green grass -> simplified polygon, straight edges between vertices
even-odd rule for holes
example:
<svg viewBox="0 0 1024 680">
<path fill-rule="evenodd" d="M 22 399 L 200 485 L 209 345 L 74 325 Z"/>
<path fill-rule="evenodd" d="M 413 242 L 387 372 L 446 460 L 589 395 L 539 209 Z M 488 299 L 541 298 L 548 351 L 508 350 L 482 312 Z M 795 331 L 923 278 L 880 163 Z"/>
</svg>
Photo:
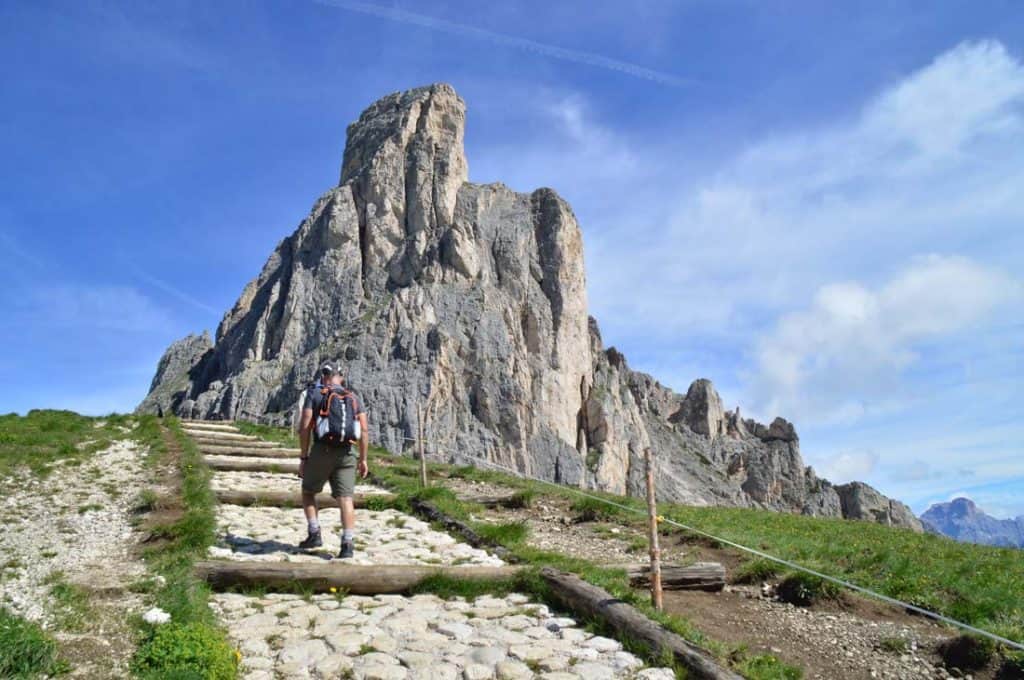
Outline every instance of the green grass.
<svg viewBox="0 0 1024 680">
<path fill-rule="evenodd" d="M 62 674 L 69 670 L 68 665 L 58 657 L 57 645 L 39 626 L 23 619 L 0 607 L 0 678 L 33 678 L 46 675 L 53 676 Z"/>
<path fill-rule="evenodd" d="M 879 645 L 881 649 L 887 652 L 899 655 L 906 653 L 909 649 L 909 644 L 906 638 L 892 636 L 894 637 L 885 637 L 881 639 Z"/>
<path fill-rule="evenodd" d="M 766 581 L 775 578 L 780 572 L 782 568 L 778 563 L 761 558 L 756 558 L 743 563 L 735 572 L 732 579 L 734 583 L 746 584 Z"/>
<path fill-rule="evenodd" d="M 529 529 L 525 522 L 509 522 L 499 524 L 481 523 L 477 524 L 475 528 L 482 538 L 493 544 L 509 547 L 521 544 L 528 537 Z"/>
<path fill-rule="evenodd" d="M 794 572 L 785 577 L 778 585 L 776 590 L 778 598 L 782 601 L 799 606 L 807 606 L 828 600 L 838 600 L 841 596 L 841 590 L 838 586 L 819 577 L 802 572 Z"/>
<path fill-rule="evenodd" d="M 0 416 L 0 476 L 8 475 L 20 469 L 27 469 L 37 476 L 45 477 L 56 462 L 78 464 L 92 454 L 108 447 L 113 441 L 130 435 L 121 428 L 130 428 L 134 422 L 133 416 L 113 415 L 100 418 L 82 416 L 69 411 L 45 410 L 32 410 L 25 416 L 10 414 Z"/>
<path fill-rule="evenodd" d="M 61 571 L 54 571 L 42 582 L 49 586 L 52 600 L 51 606 L 57 625 L 61 628 L 68 631 L 77 632 L 84 630 L 91 611 L 88 591 L 80 586 L 70 583 Z"/>
<path fill-rule="evenodd" d="M 215 538 L 214 496 L 209 485 L 210 473 L 194 443 L 185 435 L 176 419 L 163 419 L 181 453 L 177 460 L 172 460 L 158 421 L 150 416 L 144 416 L 141 428 L 150 447 L 148 464 L 154 467 L 174 463 L 181 478 L 181 515 L 163 525 L 151 527 L 152 534 L 163 540 L 159 545 L 146 551 L 144 556 L 151 570 L 165 579 L 164 585 L 156 588 L 151 596 L 151 603 L 172 615 L 170 623 L 154 626 L 139 621 L 140 643 L 132 663 L 134 673 L 141 678 L 193 677 L 211 680 L 230 680 L 237 675 L 238 656 L 227 640 L 208 605 L 210 589 L 192 576 L 192 566 L 195 560 L 203 557 Z"/>
</svg>

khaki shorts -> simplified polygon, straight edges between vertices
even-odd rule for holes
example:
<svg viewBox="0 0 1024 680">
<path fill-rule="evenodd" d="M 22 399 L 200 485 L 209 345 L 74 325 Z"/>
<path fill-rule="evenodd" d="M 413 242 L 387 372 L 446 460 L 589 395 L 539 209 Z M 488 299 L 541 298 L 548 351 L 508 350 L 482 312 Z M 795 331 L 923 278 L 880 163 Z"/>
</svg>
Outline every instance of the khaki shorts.
<svg viewBox="0 0 1024 680">
<path fill-rule="evenodd" d="M 309 457 L 305 464 L 302 482 L 302 492 L 318 494 L 323 488 L 325 482 L 329 482 L 332 498 L 352 497 L 354 493 L 357 457 L 351 446 L 330 447 L 314 441 L 311 445 Z"/>
</svg>

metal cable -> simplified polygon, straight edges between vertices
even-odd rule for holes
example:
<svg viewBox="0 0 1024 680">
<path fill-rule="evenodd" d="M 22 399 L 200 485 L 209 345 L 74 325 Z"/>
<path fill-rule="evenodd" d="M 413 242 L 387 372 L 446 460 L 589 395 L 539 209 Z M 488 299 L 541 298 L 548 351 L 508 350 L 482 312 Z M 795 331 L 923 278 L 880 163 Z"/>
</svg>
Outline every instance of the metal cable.
<svg viewBox="0 0 1024 680">
<path fill-rule="evenodd" d="M 759 557 L 811 575 L 890 604 L 898 606 L 935 620 L 954 626 L 987 638 L 1017 650 L 1024 651 L 1024 644 L 1017 642 L 946 616 L 897 599 L 839 578 L 828 575 L 790 561 L 712 534 L 702 530 L 658 515 L 665 523 L 705 537 Z M 500 464 L 478 457 L 462 455 L 459 458 L 472 460 L 532 481 L 575 493 L 581 496 L 641 515 L 646 515 L 645 511 L 588 493 L 580 489 L 537 478 Z"/>
</svg>

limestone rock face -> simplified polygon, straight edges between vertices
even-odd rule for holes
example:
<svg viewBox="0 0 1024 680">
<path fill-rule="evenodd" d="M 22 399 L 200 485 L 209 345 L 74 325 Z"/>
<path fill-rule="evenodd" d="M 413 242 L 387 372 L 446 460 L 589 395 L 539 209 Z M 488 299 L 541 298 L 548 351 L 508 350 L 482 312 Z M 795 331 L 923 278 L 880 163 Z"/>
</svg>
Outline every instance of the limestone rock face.
<svg viewBox="0 0 1024 680">
<path fill-rule="evenodd" d="M 137 409 L 137 412 L 163 412 L 171 414 L 177 411 L 191 390 L 193 377 L 191 371 L 213 347 L 213 341 L 205 330 L 201 335 L 190 335 L 171 344 L 158 363 L 157 370 L 150 387 L 150 392 Z"/>
<path fill-rule="evenodd" d="M 835 487 L 838 492 L 844 517 L 871 521 L 898 526 L 908 527 L 919 532 L 923 531 L 923 525 L 908 507 L 899 501 L 887 498 L 872 487 L 862 482 L 853 482 Z"/>
<path fill-rule="evenodd" d="M 549 480 L 622 493 L 642 493 L 644 449 L 652 448 L 661 497 L 689 503 L 752 506 L 830 516 L 843 512 L 835 489 L 803 465 L 794 426 L 780 418 L 766 426 L 726 410 L 710 381 L 698 379 L 683 396 L 630 369 L 621 353 L 603 346 L 597 324 L 588 317 L 581 232 L 571 208 L 550 188 L 519 194 L 500 184 L 470 184 L 463 146 L 465 105 L 450 86 L 437 84 L 383 97 L 349 126 L 339 185 L 322 195 L 295 231 L 282 241 L 218 326 L 215 345 L 194 335 L 171 346 L 140 410 L 163 409 L 198 418 L 266 416 L 281 424 L 292 424 L 305 385 L 324 361 L 338 362 L 368 408 L 372 441 L 397 453 L 406 450 L 415 428 L 417 405 L 425 405 L 431 452 L 448 460 L 470 463 L 482 459 Z"/>
</svg>

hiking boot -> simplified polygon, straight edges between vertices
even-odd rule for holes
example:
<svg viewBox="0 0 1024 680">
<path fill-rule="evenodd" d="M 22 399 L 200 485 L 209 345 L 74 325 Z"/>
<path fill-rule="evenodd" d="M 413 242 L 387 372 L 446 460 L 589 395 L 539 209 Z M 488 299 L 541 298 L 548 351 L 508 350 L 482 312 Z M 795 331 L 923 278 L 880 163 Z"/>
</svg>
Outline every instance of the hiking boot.
<svg viewBox="0 0 1024 680">
<path fill-rule="evenodd" d="M 314 532 L 309 532 L 309 533 L 306 539 L 299 543 L 298 547 L 303 550 L 307 550 L 318 547 L 323 545 L 321 533 L 319 530 Z"/>
<path fill-rule="evenodd" d="M 342 559 L 348 558 L 352 558 L 354 555 L 354 545 L 352 541 L 343 541 L 341 544 L 341 548 L 338 557 Z"/>
</svg>

